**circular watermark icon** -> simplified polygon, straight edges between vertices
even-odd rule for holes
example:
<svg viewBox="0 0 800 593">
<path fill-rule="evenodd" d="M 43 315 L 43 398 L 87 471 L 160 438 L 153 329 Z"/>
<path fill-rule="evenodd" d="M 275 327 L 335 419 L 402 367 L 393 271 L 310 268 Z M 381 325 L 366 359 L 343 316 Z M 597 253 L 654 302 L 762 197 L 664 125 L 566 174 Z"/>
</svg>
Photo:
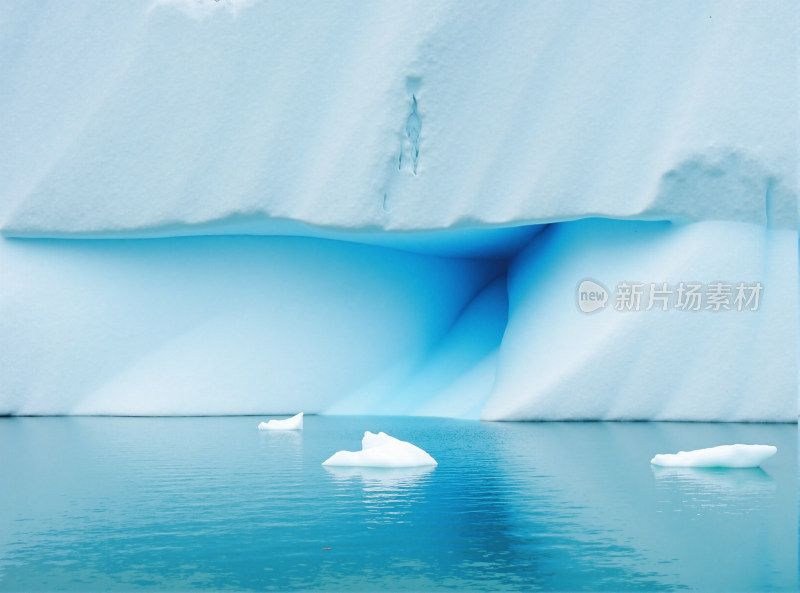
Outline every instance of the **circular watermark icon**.
<svg viewBox="0 0 800 593">
<path fill-rule="evenodd" d="M 606 288 L 601 284 L 593 280 L 586 279 L 579 283 L 577 290 L 577 304 L 579 309 L 584 313 L 592 313 L 605 308 L 609 298 L 609 294 Z"/>
</svg>

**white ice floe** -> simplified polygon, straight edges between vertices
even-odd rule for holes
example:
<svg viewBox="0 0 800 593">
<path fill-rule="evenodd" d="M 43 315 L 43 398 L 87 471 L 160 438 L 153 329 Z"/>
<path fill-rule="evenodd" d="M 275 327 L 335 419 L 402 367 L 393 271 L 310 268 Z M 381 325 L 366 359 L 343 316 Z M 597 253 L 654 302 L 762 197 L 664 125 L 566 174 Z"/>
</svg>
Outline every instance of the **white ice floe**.
<svg viewBox="0 0 800 593">
<path fill-rule="evenodd" d="M 302 412 L 290 418 L 282 420 L 271 419 L 267 422 L 262 422 L 257 426 L 261 430 L 303 430 L 303 414 Z"/>
<path fill-rule="evenodd" d="M 712 467 L 745 468 L 756 467 L 777 453 L 777 447 L 769 445 L 756 445 L 734 444 L 690 451 L 681 451 L 676 454 L 658 454 L 650 461 L 653 465 L 673 467 Z"/>
<path fill-rule="evenodd" d="M 395 438 L 383 432 L 377 434 L 366 431 L 362 440 L 362 451 L 339 451 L 325 461 L 322 465 L 329 466 L 375 467 L 392 468 L 434 466 L 439 464 L 426 452 L 413 444 Z"/>
</svg>

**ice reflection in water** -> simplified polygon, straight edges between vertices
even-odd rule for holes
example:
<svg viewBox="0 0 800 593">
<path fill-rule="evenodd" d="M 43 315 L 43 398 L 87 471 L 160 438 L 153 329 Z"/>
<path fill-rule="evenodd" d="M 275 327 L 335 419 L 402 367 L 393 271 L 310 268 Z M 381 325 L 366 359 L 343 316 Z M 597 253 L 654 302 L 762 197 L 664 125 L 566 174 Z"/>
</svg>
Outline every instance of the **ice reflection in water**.
<svg viewBox="0 0 800 593">
<path fill-rule="evenodd" d="M 435 466 L 400 468 L 382 468 L 331 466 L 324 466 L 324 468 L 336 481 L 345 482 L 358 479 L 362 482 L 365 492 L 390 492 L 415 486 L 424 478 L 434 470 Z"/>
<path fill-rule="evenodd" d="M 745 514 L 759 509 L 770 503 L 777 486 L 775 480 L 761 468 L 731 468 L 653 467 L 653 473 L 656 479 L 658 492 L 673 504 L 675 500 L 681 500 L 682 506 L 675 511 L 684 511 L 706 509 L 718 509 L 731 514 Z"/>
<path fill-rule="evenodd" d="M 365 509 L 369 514 L 368 522 L 372 524 L 381 523 L 404 523 L 404 517 L 412 512 L 414 505 L 425 499 L 421 487 L 425 480 L 434 470 L 434 466 L 405 468 L 380 468 L 324 466 L 327 473 L 341 486 L 351 487 L 355 481 L 359 483 L 363 491 L 363 501 Z"/>
</svg>

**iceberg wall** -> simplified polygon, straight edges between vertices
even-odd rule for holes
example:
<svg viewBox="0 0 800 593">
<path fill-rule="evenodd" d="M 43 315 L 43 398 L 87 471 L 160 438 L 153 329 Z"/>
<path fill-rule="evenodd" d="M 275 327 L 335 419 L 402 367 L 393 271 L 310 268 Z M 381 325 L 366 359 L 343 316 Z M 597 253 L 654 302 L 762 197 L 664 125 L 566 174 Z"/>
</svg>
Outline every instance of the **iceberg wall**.
<svg viewBox="0 0 800 593">
<path fill-rule="evenodd" d="M 316 239 L 264 237 L 201 237 L 175 239 L 111 241 L 5 240 L 0 245 L 0 414 L 109 414 L 142 415 L 318 412 L 392 368 L 397 368 L 400 381 L 428 355 L 473 296 L 498 273 L 492 262 L 428 257 L 392 250 Z"/>
<path fill-rule="evenodd" d="M 794 421 L 797 413 L 797 232 L 765 229 L 749 224 L 713 221 L 680 226 L 668 223 L 586 220 L 547 228 L 514 261 L 509 272 L 510 317 L 500 350 L 499 369 L 491 398 L 481 413 L 484 419 L 617 420 L 669 420 Z M 590 277 L 610 292 L 606 307 L 587 314 L 577 308 L 579 284 Z M 705 284 L 704 302 L 678 304 L 680 284 L 686 288 L 691 284 Z M 753 286 L 762 284 L 758 304 L 735 303 L 738 285 Z M 730 290 L 727 308 L 714 305 L 708 290 L 719 281 Z M 622 299 L 621 285 L 643 285 L 638 309 Z M 747 299 L 754 291 L 743 291 Z"/>
<path fill-rule="evenodd" d="M 99 1 L 54 5 L 13 0 L 5 7 L 0 35 L 0 179 L 0 414 L 273 414 L 305 412 L 438 415 L 490 419 L 622 419 L 794 421 L 797 414 L 798 154 L 797 59 L 800 18 L 793 0 L 766 4 L 680 1 L 664 5 L 536 3 L 324 3 L 289 6 L 258 0 L 145 0 L 112 7 Z M 758 310 L 615 310 L 616 286 L 637 283 L 761 284 Z M 576 304 L 578 286 L 587 279 L 605 286 L 609 301 L 603 309 L 587 315 Z"/>
</svg>

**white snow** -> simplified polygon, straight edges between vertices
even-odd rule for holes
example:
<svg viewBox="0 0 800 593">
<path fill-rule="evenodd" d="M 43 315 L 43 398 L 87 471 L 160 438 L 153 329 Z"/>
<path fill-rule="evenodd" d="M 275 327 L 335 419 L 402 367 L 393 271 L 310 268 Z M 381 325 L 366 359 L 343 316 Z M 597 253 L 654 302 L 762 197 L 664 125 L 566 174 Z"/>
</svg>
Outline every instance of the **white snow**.
<svg viewBox="0 0 800 593">
<path fill-rule="evenodd" d="M 289 430 L 303 430 L 303 413 L 301 412 L 289 418 L 281 420 L 275 419 L 271 419 L 267 422 L 263 422 L 259 423 L 258 428 L 260 430 L 276 430 L 280 431 Z"/>
<path fill-rule="evenodd" d="M 659 466 L 672 467 L 708 467 L 749 468 L 756 467 L 777 453 L 777 447 L 769 445 L 757 445 L 735 444 L 733 445 L 725 445 L 690 451 L 681 451 L 676 454 L 658 454 L 653 457 L 651 464 Z"/>
<path fill-rule="evenodd" d="M 131 236 L 255 232 L 272 235 L 282 219 L 329 229 L 429 229 L 499 226 L 573 219 L 591 215 L 628 219 L 733 220 L 797 228 L 797 13 L 794 1 L 702 3 L 684 0 L 641 7 L 635 3 L 600 2 L 589 5 L 547 2 L 376 2 L 365 6 L 342 2 L 283 3 L 234 0 L 138 0 L 113 9 L 101 2 L 47 4 L 15 0 L 4 4 L 0 88 L 15 89 L 0 96 L 1 227 L 8 236 Z"/>
<path fill-rule="evenodd" d="M 383 432 L 375 433 L 366 431 L 362 440 L 362 451 L 339 451 L 323 462 L 324 466 L 376 467 L 385 468 L 397 468 L 431 466 L 438 464 L 427 452 L 408 442 L 400 440 Z"/>
</svg>

